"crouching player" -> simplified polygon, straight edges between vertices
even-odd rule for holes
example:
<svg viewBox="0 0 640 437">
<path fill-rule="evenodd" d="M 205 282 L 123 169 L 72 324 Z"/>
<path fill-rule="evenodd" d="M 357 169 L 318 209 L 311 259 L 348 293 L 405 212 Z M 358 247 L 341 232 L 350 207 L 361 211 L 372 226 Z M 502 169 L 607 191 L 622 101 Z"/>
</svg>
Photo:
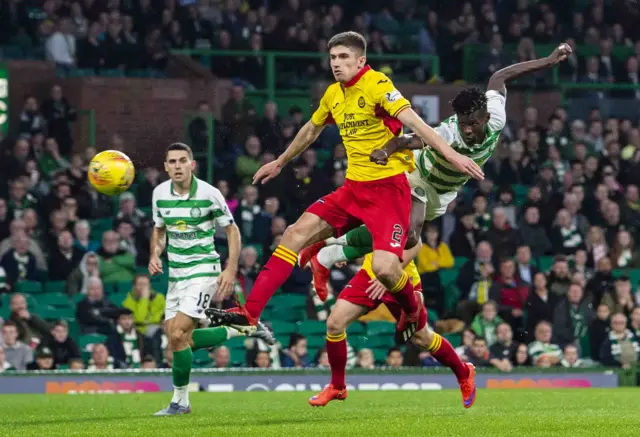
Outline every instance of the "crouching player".
<svg viewBox="0 0 640 437">
<path fill-rule="evenodd" d="M 362 268 L 351 280 L 342 291 L 327 321 L 326 349 L 328 354 L 331 371 L 331 383 L 320 393 L 310 398 L 309 403 L 313 406 L 324 406 L 332 400 L 343 400 L 347 398 L 346 379 L 347 349 L 346 331 L 349 325 L 368 312 L 374 310 L 383 302 L 398 321 L 403 309 L 395 299 L 375 277 L 372 270 L 372 254 L 368 253 L 365 258 Z M 411 337 L 411 341 L 422 350 L 427 351 L 442 364 L 450 368 L 455 373 L 461 389 L 464 408 L 471 408 L 476 398 L 475 369 L 472 364 L 462 362 L 449 342 L 438 334 L 432 331 L 427 323 L 427 312 L 422 304 L 415 334 L 405 332 L 406 340 Z M 403 268 L 412 282 L 418 299 L 422 300 L 420 278 L 413 260 L 419 251 L 421 243 L 404 252 Z"/>
</svg>

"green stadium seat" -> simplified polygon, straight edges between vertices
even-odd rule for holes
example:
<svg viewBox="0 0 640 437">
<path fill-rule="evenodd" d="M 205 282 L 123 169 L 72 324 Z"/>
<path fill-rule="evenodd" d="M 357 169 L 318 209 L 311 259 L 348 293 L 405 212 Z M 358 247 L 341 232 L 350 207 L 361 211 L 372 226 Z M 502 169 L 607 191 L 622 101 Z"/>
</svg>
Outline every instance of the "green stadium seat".
<svg viewBox="0 0 640 437">
<path fill-rule="evenodd" d="M 234 367 L 245 367 L 246 365 L 246 350 L 242 349 L 231 349 L 230 352 L 230 365 Z"/>
<path fill-rule="evenodd" d="M 117 293 L 117 283 L 115 282 L 106 282 L 104 283 L 103 284 L 103 289 L 105 294 L 107 295 L 111 295 Z"/>
<path fill-rule="evenodd" d="M 393 336 L 395 334 L 396 324 L 392 322 L 382 321 L 371 321 L 366 324 L 367 335 L 368 337 L 389 335 Z"/>
<path fill-rule="evenodd" d="M 347 328 L 347 333 L 349 336 L 354 335 L 365 335 L 366 331 L 364 324 L 360 322 L 357 321 L 353 323 Z"/>
<path fill-rule="evenodd" d="M 71 304 L 68 296 L 66 293 L 56 292 L 45 292 L 38 296 L 38 300 L 39 304 L 44 305 L 48 305 L 57 308 L 67 308 L 71 306 Z"/>
<path fill-rule="evenodd" d="M 298 326 L 294 323 L 286 322 L 278 320 L 271 321 L 271 327 L 276 337 L 285 336 L 289 337 L 292 333 L 296 333 L 298 330 Z"/>
<path fill-rule="evenodd" d="M 432 309 L 428 309 L 427 311 L 428 315 L 428 320 L 429 322 L 434 323 L 438 321 L 439 319 L 439 317 L 438 312 Z"/>
<path fill-rule="evenodd" d="M 44 292 L 47 293 L 65 293 L 66 295 L 66 281 L 49 281 L 44 283 Z"/>
<path fill-rule="evenodd" d="M 537 266 L 540 271 L 546 272 L 550 270 L 553 264 L 553 261 L 554 257 L 552 256 L 543 256 L 538 258 Z"/>
<path fill-rule="evenodd" d="M 368 336 L 366 346 L 370 348 L 381 348 L 388 349 L 395 346 L 395 339 L 393 335 L 386 334 L 384 335 Z"/>
<path fill-rule="evenodd" d="M 469 259 L 470 258 L 464 257 L 455 257 L 454 260 L 454 269 L 460 269 Z"/>
<path fill-rule="evenodd" d="M 368 348 L 367 338 L 361 335 L 351 335 L 347 334 L 347 340 L 348 344 L 352 346 L 356 351 L 358 351 L 364 348 Z"/>
<path fill-rule="evenodd" d="M 94 344 L 103 344 L 107 341 L 107 336 L 102 334 L 86 334 L 80 336 L 78 340 L 78 344 L 81 351 L 90 353 Z"/>
<path fill-rule="evenodd" d="M 388 349 L 384 348 L 377 348 L 373 350 L 374 359 L 377 365 L 383 365 L 386 363 L 386 359 L 388 351 Z"/>
<path fill-rule="evenodd" d="M 212 363 L 212 360 L 209 353 L 208 349 L 201 349 L 199 350 L 193 351 L 193 355 L 192 362 L 195 367 L 203 367 L 207 366 Z"/>
<path fill-rule="evenodd" d="M 291 322 L 295 323 L 301 320 L 306 320 L 306 311 L 302 309 L 292 308 L 271 308 L 271 319 L 274 320 L 284 321 Z"/>
<path fill-rule="evenodd" d="M 284 308 L 290 309 L 297 308 L 306 308 L 307 302 L 307 296 L 303 295 L 293 294 L 288 293 L 284 293 L 275 296 L 270 300 L 269 306 L 275 309 Z"/>
<path fill-rule="evenodd" d="M 324 335 L 310 335 L 312 336 L 307 336 L 307 342 L 308 348 L 313 349 L 318 349 L 322 348 L 326 346 L 326 336 Z"/>
<path fill-rule="evenodd" d="M 324 321 L 310 320 L 306 320 L 298 323 L 298 333 L 299 333 L 308 337 L 314 335 L 326 335 L 326 324 Z"/>
<path fill-rule="evenodd" d="M 34 281 L 21 281 L 16 284 L 16 292 L 20 293 L 31 294 L 38 294 L 43 292 L 42 283 Z"/>
<path fill-rule="evenodd" d="M 118 293 L 129 293 L 133 287 L 133 283 L 130 281 L 122 281 L 116 283 L 116 289 Z"/>
<path fill-rule="evenodd" d="M 111 294 L 108 298 L 111 302 L 118 306 L 121 306 L 124 301 L 127 297 L 128 296 L 128 292 L 116 292 L 118 293 Z"/>
<path fill-rule="evenodd" d="M 455 268 L 451 269 L 440 269 L 439 272 L 440 277 L 442 286 L 445 286 L 451 283 L 453 283 L 457 280 L 459 272 L 459 270 Z"/>
<path fill-rule="evenodd" d="M 445 311 L 448 312 L 455 311 L 458 303 L 461 292 L 455 283 L 450 283 L 444 287 L 445 299 Z"/>
<path fill-rule="evenodd" d="M 242 336 L 238 336 L 240 337 L 235 337 L 230 339 L 226 342 L 223 344 L 226 346 L 230 349 L 245 349 L 244 342 L 245 344 L 246 337 Z"/>
<path fill-rule="evenodd" d="M 1 306 L 0 307 L 0 318 L 4 319 L 2 320 L 7 320 L 9 317 L 11 313 L 11 310 L 9 306 L 5 305 Z"/>
<path fill-rule="evenodd" d="M 75 307 L 78 303 L 86 298 L 86 295 L 85 295 L 81 293 L 77 293 L 73 295 L 70 297 L 71 305 Z"/>
<path fill-rule="evenodd" d="M 151 278 L 151 288 L 157 292 L 165 295 L 167 294 L 168 286 L 168 275 L 158 275 L 160 276 L 155 276 Z"/>
<path fill-rule="evenodd" d="M 67 320 L 75 318 L 75 308 L 68 307 L 64 308 L 58 308 L 48 305 L 39 305 L 38 308 L 38 315 L 45 320 L 51 321 L 62 320 Z"/>
<path fill-rule="evenodd" d="M 125 77 L 125 75 L 123 71 L 116 69 L 109 69 L 107 70 L 101 70 L 100 72 L 100 76 L 107 77 Z"/>
<path fill-rule="evenodd" d="M 460 333 L 451 333 L 449 334 L 445 334 L 444 336 L 451 344 L 454 348 L 459 347 L 462 343 L 462 334 Z"/>
</svg>

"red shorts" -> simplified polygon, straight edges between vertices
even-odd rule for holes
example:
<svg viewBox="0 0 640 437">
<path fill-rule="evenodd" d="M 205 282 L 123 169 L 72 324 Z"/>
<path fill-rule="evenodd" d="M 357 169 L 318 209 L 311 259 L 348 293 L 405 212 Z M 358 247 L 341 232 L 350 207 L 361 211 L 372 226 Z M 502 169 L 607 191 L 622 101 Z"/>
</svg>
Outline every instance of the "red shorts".
<svg viewBox="0 0 640 437">
<path fill-rule="evenodd" d="M 409 228 L 411 208 L 411 190 L 405 173 L 375 181 L 354 181 L 347 179 L 344 185 L 328 195 L 320 199 L 308 208 L 307 212 L 317 215 L 334 228 L 337 237 L 343 235 L 350 230 L 364 224 L 372 235 L 373 243 L 373 250 L 380 250 L 395 253 L 401 260 L 407 238 L 407 232 Z"/>
<path fill-rule="evenodd" d="M 369 297 L 366 291 L 369 286 L 370 277 L 366 271 L 360 270 L 349 282 L 341 292 L 337 299 L 342 299 L 355 305 L 365 307 L 369 311 L 376 309 L 380 304 L 384 303 L 397 321 L 399 320 L 402 312 L 402 307 L 396 300 L 392 293 L 386 292 L 381 300 L 374 300 Z M 427 322 L 427 312 L 423 305 L 420 315 L 418 326 L 418 330 L 423 329 Z M 422 290 L 420 284 L 415 290 Z"/>
</svg>

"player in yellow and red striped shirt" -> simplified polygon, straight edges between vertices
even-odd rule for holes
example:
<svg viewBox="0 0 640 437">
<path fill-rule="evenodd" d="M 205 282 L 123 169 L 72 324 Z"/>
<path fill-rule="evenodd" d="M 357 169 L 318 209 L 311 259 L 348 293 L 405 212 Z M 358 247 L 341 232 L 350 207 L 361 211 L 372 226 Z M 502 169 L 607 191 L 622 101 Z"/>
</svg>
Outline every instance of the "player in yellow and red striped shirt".
<svg viewBox="0 0 640 437">
<path fill-rule="evenodd" d="M 297 261 L 299 251 L 309 245 L 331 236 L 341 235 L 363 223 L 372 234 L 373 244 L 372 270 L 380 282 L 392 292 L 403 311 L 398 324 L 398 337 L 407 341 L 406 332 L 415 333 L 422 309 L 407 275 L 400 265 L 407 237 L 411 204 L 411 193 L 405 172 L 413 170 L 415 165 L 411 152 L 398 152 L 390 156 L 386 166 L 379 166 L 369 160 L 371 152 L 382 147 L 392 138 L 402 134 L 402 124 L 406 125 L 440 153 L 460 172 L 478 179 L 483 179 L 483 172 L 476 163 L 452 149 L 435 131 L 420 119 L 388 77 L 366 65 L 366 41 L 359 33 L 346 32 L 333 36 L 328 43 L 331 67 L 336 83 L 329 86 L 311 120 L 304 125 L 285 152 L 276 160 L 262 167 L 254 176 L 254 183 L 264 183 L 278 175 L 283 167 L 315 141 L 326 124 L 336 123 L 347 151 L 348 165 L 345 184 L 334 192 L 317 201 L 284 234 L 280 244 L 258 277 L 245 305 L 225 312 L 211 308 L 207 313 L 215 324 L 242 325 L 255 324 L 271 296 L 286 281 Z M 332 311 L 339 316 L 333 317 L 348 322 L 361 308 L 357 306 L 341 298 Z M 334 356 L 346 355 L 346 342 L 329 342 L 327 347 L 335 350 Z M 460 377 L 468 377 L 468 372 L 465 366 Z M 329 335 L 336 334 L 328 327 Z"/>
</svg>

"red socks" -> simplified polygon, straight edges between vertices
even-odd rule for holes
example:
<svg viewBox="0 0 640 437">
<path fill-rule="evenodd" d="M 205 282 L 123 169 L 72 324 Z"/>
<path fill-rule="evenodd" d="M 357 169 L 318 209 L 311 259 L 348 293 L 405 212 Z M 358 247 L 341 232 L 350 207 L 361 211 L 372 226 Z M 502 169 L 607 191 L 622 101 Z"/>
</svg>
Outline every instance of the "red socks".
<svg viewBox="0 0 640 437">
<path fill-rule="evenodd" d="M 344 389 L 346 386 L 346 375 L 347 353 L 346 332 L 334 336 L 327 333 L 326 342 L 326 347 L 331 370 L 331 384 L 337 389 Z"/>
<path fill-rule="evenodd" d="M 434 336 L 431 344 L 428 349 L 432 356 L 438 360 L 442 364 L 450 368 L 455 374 L 459 382 L 469 377 L 469 368 L 462 362 L 452 346 L 447 340 L 435 332 Z"/>
<path fill-rule="evenodd" d="M 258 318 L 277 289 L 280 288 L 290 275 L 297 262 L 297 254 L 294 252 L 282 246 L 278 246 L 267 263 L 261 271 L 254 284 L 246 302 L 245 307 L 248 313 L 253 317 Z"/>
<path fill-rule="evenodd" d="M 414 288 L 407 273 L 403 271 L 403 275 L 396 285 L 390 290 L 407 315 L 416 313 L 419 307 L 417 299 L 414 292 Z"/>
</svg>

